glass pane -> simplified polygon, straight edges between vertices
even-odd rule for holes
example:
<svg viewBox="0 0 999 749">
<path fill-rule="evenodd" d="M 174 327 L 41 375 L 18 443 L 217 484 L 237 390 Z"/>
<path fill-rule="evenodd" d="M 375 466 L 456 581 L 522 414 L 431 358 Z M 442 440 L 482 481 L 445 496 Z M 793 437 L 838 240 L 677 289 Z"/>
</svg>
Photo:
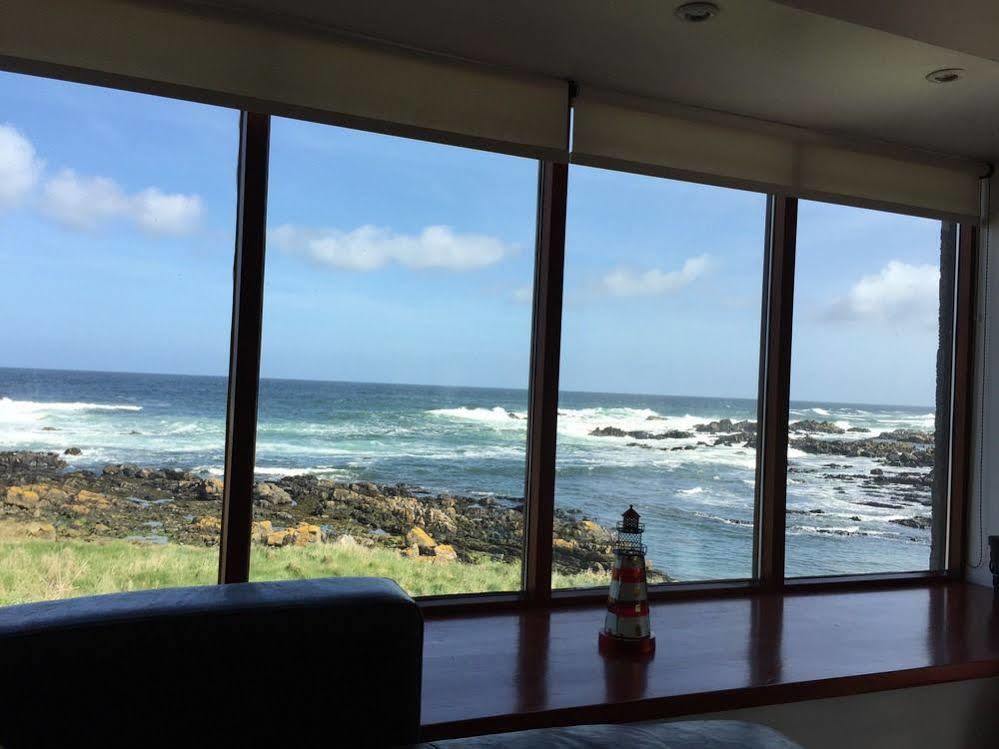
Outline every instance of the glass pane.
<svg viewBox="0 0 999 749">
<path fill-rule="evenodd" d="M 526 417 L 537 178 L 535 161 L 277 118 L 272 132 L 265 309 L 256 468 L 257 476 L 252 579 L 375 574 L 393 578 L 414 595 L 519 589 L 526 448 Z"/>
<path fill-rule="evenodd" d="M 758 194 L 574 166 L 570 172 L 557 456 L 555 566 L 560 573 L 586 572 L 581 576 L 556 579 L 556 585 L 606 585 L 611 560 L 608 531 L 632 503 L 644 521 L 651 581 L 751 578 L 756 454 L 756 412 L 766 197 Z"/>
<path fill-rule="evenodd" d="M 0 73 L 0 249 L 3 271 L 0 347 L 0 604 L 104 592 L 215 582 L 217 572 L 233 260 L 238 113 L 224 109 L 18 75 Z"/>
<path fill-rule="evenodd" d="M 952 288 L 957 227 L 932 220 L 804 201 L 799 205 L 790 408 L 786 568 L 788 576 L 823 575 L 922 570 L 930 568 L 932 538 L 946 526 L 946 426 L 948 418 L 953 302 L 951 292 L 941 298 L 940 288 Z"/>
</svg>

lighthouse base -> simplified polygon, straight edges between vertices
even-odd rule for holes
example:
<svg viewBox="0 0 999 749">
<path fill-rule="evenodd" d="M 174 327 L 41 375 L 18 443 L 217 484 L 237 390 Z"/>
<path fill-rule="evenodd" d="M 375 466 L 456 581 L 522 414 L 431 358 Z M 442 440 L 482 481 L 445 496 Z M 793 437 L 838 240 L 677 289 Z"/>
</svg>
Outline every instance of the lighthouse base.
<svg viewBox="0 0 999 749">
<path fill-rule="evenodd" d="M 605 630 L 601 630 L 598 639 L 598 649 L 601 654 L 611 656 L 641 656 L 652 655 L 655 651 L 655 635 L 641 638 L 628 638 L 616 636 Z"/>
</svg>

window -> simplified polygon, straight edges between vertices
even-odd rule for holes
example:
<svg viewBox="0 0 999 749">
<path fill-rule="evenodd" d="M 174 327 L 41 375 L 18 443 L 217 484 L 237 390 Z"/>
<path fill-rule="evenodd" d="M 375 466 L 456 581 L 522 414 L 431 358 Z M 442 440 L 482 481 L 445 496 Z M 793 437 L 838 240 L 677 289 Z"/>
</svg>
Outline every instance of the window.
<svg viewBox="0 0 999 749">
<path fill-rule="evenodd" d="M 570 169 L 558 431 L 554 556 L 556 571 L 569 572 L 581 567 L 591 573 L 587 580 L 556 579 L 554 584 L 607 585 L 608 531 L 632 503 L 643 518 L 652 581 L 750 578 L 752 565 L 761 294 L 765 236 L 766 198 L 758 194 L 575 166 Z"/>
<path fill-rule="evenodd" d="M 956 225 L 931 220 L 813 202 L 801 201 L 798 219 L 787 488 L 787 576 L 798 576 L 926 570 L 940 565 L 930 559 L 934 539 L 941 548 L 946 519 L 949 417 Z"/>
<path fill-rule="evenodd" d="M 0 345 L 0 604 L 131 589 L 214 582 L 217 574 L 234 238 L 237 113 L 230 110 L 18 75 L 0 73 L 0 254 L 3 270 Z"/>
<path fill-rule="evenodd" d="M 353 575 L 390 576 L 415 595 L 520 589 L 527 410 L 537 174 L 536 161 L 275 118 L 272 123 L 267 257 L 251 579 Z"/>
</svg>

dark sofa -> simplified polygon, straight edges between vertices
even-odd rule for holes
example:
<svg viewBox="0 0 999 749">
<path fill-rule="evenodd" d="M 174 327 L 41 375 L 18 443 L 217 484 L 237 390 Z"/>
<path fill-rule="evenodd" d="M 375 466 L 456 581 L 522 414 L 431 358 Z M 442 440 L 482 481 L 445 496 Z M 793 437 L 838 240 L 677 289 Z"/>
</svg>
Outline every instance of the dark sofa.
<svg viewBox="0 0 999 749">
<path fill-rule="evenodd" d="M 420 609 L 394 582 L 379 579 L 341 578 L 333 579 L 196 587 L 100 596 L 0 608 L 0 747 L 254 747 L 338 747 L 411 745 L 419 740 L 423 626 Z M 440 742 L 420 746 L 445 748 L 470 747 L 657 747 L 718 749 L 764 747 L 791 749 L 794 745 L 768 729 L 744 723 L 711 721 L 550 729 Z"/>
</svg>

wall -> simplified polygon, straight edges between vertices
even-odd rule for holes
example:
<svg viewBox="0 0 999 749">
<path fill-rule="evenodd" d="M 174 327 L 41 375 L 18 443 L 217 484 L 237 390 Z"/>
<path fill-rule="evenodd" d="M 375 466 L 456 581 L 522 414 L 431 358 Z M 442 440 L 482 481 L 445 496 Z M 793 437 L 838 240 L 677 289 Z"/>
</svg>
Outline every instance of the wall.
<svg viewBox="0 0 999 749">
<path fill-rule="evenodd" d="M 982 253 L 979 265 L 978 312 L 976 346 L 976 380 L 973 452 L 971 468 L 972 475 L 969 511 L 967 570 L 969 580 L 982 585 L 991 585 L 991 576 L 988 569 L 989 554 L 987 536 L 999 534 L 999 462 L 996 458 L 996 440 L 999 436 L 999 392 L 996 374 L 999 370 L 999 315 L 999 306 L 990 302 L 996 289 L 999 272 L 999 175 L 990 180 L 989 193 L 995 197 L 991 202 L 987 224 L 982 227 Z M 991 231 L 990 227 L 997 227 L 997 231 Z"/>
<path fill-rule="evenodd" d="M 722 719 L 745 720 L 771 726 L 807 749 L 865 749 L 870 746 L 879 749 L 980 749 L 999 745 L 999 677 L 852 696 L 777 705 L 687 717 L 682 719 Z"/>
</svg>

